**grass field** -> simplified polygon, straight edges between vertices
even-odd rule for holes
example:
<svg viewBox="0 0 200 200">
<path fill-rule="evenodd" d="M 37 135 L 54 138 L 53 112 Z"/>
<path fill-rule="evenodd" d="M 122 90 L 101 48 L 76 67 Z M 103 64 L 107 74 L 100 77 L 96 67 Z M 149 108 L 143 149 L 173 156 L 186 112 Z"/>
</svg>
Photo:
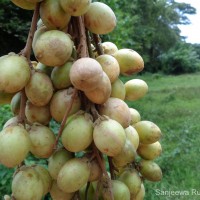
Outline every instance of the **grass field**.
<svg viewBox="0 0 200 200">
<path fill-rule="evenodd" d="M 200 74 L 195 74 L 175 76 L 164 76 L 157 74 L 145 74 L 147 75 L 138 76 L 136 77 L 146 81 L 149 87 L 149 91 L 143 99 L 133 102 L 128 102 L 129 106 L 133 107 L 139 111 L 143 120 L 148 120 L 157 124 L 162 131 L 162 137 L 161 142 L 163 149 L 163 153 L 159 158 L 155 160 L 160 166 L 163 172 L 163 177 L 162 181 L 157 183 L 149 182 L 145 182 L 146 194 L 145 200 L 167 200 L 171 199 L 176 200 L 196 200 L 200 199 L 200 175 L 199 171 L 200 167 L 200 155 L 199 157 L 200 150 L 199 146 L 200 140 Z M 3 172 L 0 166 L 0 194 L 2 195 L 2 190 L 9 187 L 7 180 L 9 175 L 11 177 L 10 171 Z M 0 131 L 3 123 L 10 117 L 10 113 L 8 113 L 8 107 L 1 107 L 0 108 Z M 127 78 L 123 78 L 124 82 Z"/>
</svg>

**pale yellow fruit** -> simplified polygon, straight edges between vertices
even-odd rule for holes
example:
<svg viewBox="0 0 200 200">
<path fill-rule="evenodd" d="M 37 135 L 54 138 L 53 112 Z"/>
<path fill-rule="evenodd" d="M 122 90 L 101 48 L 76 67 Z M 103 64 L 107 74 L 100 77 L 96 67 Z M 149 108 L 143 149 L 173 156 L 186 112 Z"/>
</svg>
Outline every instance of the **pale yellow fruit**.
<svg viewBox="0 0 200 200">
<path fill-rule="evenodd" d="M 133 146 L 134 146 L 134 147 L 136 151 L 139 145 L 140 140 L 139 142 L 139 136 L 135 128 L 131 126 L 130 126 L 126 128 L 125 131 L 127 139 L 129 139 Z"/>
<path fill-rule="evenodd" d="M 108 42 L 103 42 L 102 45 L 102 49 L 103 47 L 104 54 L 108 54 L 111 55 L 115 53 L 117 50 L 118 52 L 118 49 L 116 45 L 114 43 L 110 42 L 106 41 Z"/>
<path fill-rule="evenodd" d="M 130 199 L 131 200 L 144 200 L 145 194 L 145 188 L 143 183 L 142 182 L 141 187 L 139 191 L 136 195 L 137 196 L 132 195 Z"/>
<path fill-rule="evenodd" d="M 130 108 L 131 116 L 131 125 L 133 125 L 140 121 L 141 121 L 141 117 L 139 112 L 135 109 L 134 108 Z"/>
<path fill-rule="evenodd" d="M 15 5 L 21 8 L 28 10 L 34 10 L 36 3 L 27 1 L 28 0 L 11 0 Z"/>
<path fill-rule="evenodd" d="M 126 92 L 124 83 L 118 78 L 118 79 L 113 82 L 111 86 L 112 86 L 111 97 L 120 98 L 118 99 L 124 100 L 125 98 Z"/>
</svg>

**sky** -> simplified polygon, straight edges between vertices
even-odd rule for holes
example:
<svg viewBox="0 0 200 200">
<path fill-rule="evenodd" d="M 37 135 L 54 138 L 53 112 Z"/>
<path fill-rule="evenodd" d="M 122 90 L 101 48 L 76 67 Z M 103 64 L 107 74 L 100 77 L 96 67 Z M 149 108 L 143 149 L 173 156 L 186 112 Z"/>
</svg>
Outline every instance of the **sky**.
<svg viewBox="0 0 200 200">
<path fill-rule="evenodd" d="M 181 31 L 181 35 L 187 37 L 186 42 L 191 43 L 199 43 L 200 45 L 200 1 L 198 0 L 176 0 L 176 2 L 182 2 L 186 3 L 191 4 L 192 7 L 196 8 L 196 14 L 194 15 L 188 15 L 189 20 L 190 18 L 191 24 L 189 25 L 183 25 L 179 26 L 179 27 Z"/>
</svg>

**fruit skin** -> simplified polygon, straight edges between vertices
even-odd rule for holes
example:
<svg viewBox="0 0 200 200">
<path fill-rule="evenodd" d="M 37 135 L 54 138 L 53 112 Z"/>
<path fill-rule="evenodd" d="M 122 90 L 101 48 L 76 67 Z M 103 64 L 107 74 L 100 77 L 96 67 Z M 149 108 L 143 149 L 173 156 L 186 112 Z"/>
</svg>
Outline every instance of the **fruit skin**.
<svg viewBox="0 0 200 200">
<path fill-rule="evenodd" d="M 44 190 L 42 181 L 39 175 L 36 170 L 32 167 L 28 167 L 24 166 L 20 168 L 20 169 L 15 175 L 12 182 L 12 193 L 15 198 L 15 199 L 24 200 L 41 200 L 43 195 L 43 192 Z"/>
<path fill-rule="evenodd" d="M 92 184 L 90 184 L 87 195 L 87 200 L 93 200 L 93 198 L 95 194 L 94 188 L 93 188 Z M 79 189 L 79 193 L 81 200 L 86 200 L 85 196 L 85 192 L 87 187 L 87 184 L 84 185 L 84 186 Z"/>
<path fill-rule="evenodd" d="M 122 150 L 122 149 L 125 144 L 126 138 L 125 133 L 123 127 L 116 121 L 111 119 L 107 119 L 101 120 L 100 118 L 97 122 L 96 120 L 96 124 L 94 128 L 93 136 L 94 142 L 98 149 L 103 153 L 109 156 L 115 156 L 119 154 Z"/>
<path fill-rule="evenodd" d="M 63 118 L 67 108 L 69 107 L 72 95 L 74 91 L 74 88 L 71 87 L 71 88 L 60 90 L 57 91 L 53 96 L 50 103 L 50 111 L 52 116 L 57 122 L 61 122 Z M 71 111 L 70 110 L 69 115 L 71 115 L 75 113 L 79 110 L 80 110 L 81 106 L 81 101 L 79 95 L 75 96 L 74 103 L 73 103 Z"/>
<path fill-rule="evenodd" d="M 0 91 L 0 105 L 9 104 L 10 104 L 11 101 L 14 95 L 15 94 L 11 94 Z"/>
<path fill-rule="evenodd" d="M 21 92 L 19 92 L 15 94 L 12 99 L 10 103 L 11 108 L 11 112 L 12 111 L 14 115 L 18 115 L 20 110 L 21 95 Z"/>
<path fill-rule="evenodd" d="M 70 57 L 72 53 L 72 42 L 68 34 L 58 30 L 49 30 L 39 35 L 32 46 L 33 46 L 34 55 L 38 61 L 48 66 L 60 66 L 67 62 Z"/>
<path fill-rule="evenodd" d="M 11 0 L 15 5 L 21 8 L 28 10 L 34 10 L 36 4 L 32 2 L 28 2 L 27 0 Z"/>
<path fill-rule="evenodd" d="M 56 150 L 50 158 L 49 157 L 48 164 L 48 170 L 51 176 L 54 180 L 56 180 L 59 172 L 62 167 L 66 162 L 72 158 L 73 158 L 73 154 L 65 149 L 63 148 Z"/>
<path fill-rule="evenodd" d="M 70 71 L 70 79 L 75 88 L 76 88 L 83 91 L 88 91 L 86 92 L 93 90 L 98 87 L 101 83 L 103 75 L 103 71 L 101 66 L 95 59 L 89 58 L 81 58 L 76 61 L 73 64 Z"/>
<path fill-rule="evenodd" d="M 64 129 L 62 133 L 61 140 L 63 145 L 68 151 L 73 152 L 79 152 L 84 150 L 92 143 L 93 137 L 93 127 L 92 116 L 89 114 L 85 113 L 83 114 L 76 114 L 73 118 L 72 120 L 67 123 L 66 124 Z"/>
<path fill-rule="evenodd" d="M 55 136 L 53 132 L 47 127 L 37 123 L 34 123 L 30 128 L 29 133 L 31 141 L 31 153 L 37 157 L 42 158 L 49 158 L 53 152 L 53 149 L 55 141 Z"/>
<path fill-rule="evenodd" d="M 30 70 L 29 65 L 25 57 L 12 53 L 8 54 L 8 55 L 0 57 L 0 72 L 1 70 L 0 77 L 0 91 L 7 93 L 15 93 L 23 89 L 28 82 L 30 78 Z"/>
<path fill-rule="evenodd" d="M 92 2 L 90 6 L 88 11 L 85 13 L 84 18 L 85 27 L 90 31 L 93 33 L 98 34 L 107 34 L 113 31 L 116 25 L 116 17 L 114 13 L 110 7 L 103 3 L 99 2 Z"/>
<path fill-rule="evenodd" d="M 135 124 L 140 121 L 141 121 L 141 117 L 139 112 L 135 109 L 134 108 L 130 108 L 131 118 L 131 125 L 135 126 L 133 125 Z"/>
<path fill-rule="evenodd" d="M 60 189 L 59 188 L 57 185 L 56 181 L 53 181 L 53 182 L 50 192 L 51 198 L 54 200 L 71 200 L 73 198 L 74 194 L 75 193 L 66 193 L 64 192 Z"/>
<path fill-rule="evenodd" d="M 101 115 L 105 115 L 117 121 L 125 128 L 127 128 L 130 124 L 131 120 L 131 116 L 129 108 L 125 102 L 120 99 L 111 97 L 103 104 L 99 106 L 99 112 Z"/>
<path fill-rule="evenodd" d="M 140 161 L 140 172 L 143 177 L 148 180 L 153 182 L 157 182 L 161 180 L 162 178 L 162 171 L 158 164 L 150 160 L 144 160 L 144 159 Z"/>
<path fill-rule="evenodd" d="M 31 144 L 29 136 L 27 132 L 23 127 L 22 125 L 15 125 L 11 126 L 8 126 L 3 129 L 0 134 L 0 163 L 4 165 L 9 168 L 11 168 L 15 167 L 21 163 L 26 157 L 30 150 L 31 146 Z"/>
<path fill-rule="evenodd" d="M 135 149 L 136 151 L 139 145 L 140 140 L 139 142 L 139 136 L 135 128 L 131 126 L 127 127 L 125 130 L 126 138 L 131 142 Z"/>
<path fill-rule="evenodd" d="M 130 80 L 125 83 L 126 95 L 125 99 L 131 101 L 132 101 L 140 99 L 145 96 L 148 91 L 148 86 L 145 81 L 144 81 L 140 79 L 134 79 Z"/>
<path fill-rule="evenodd" d="M 124 83 L 118 78 L 117 80 L 113 82 L 111 86 L 112 86 L 111 94 L 110 97 L 118 98 L 122 100 L 126 100 L 125 99 L 126 92 Z"/>
<path fill-rule="evenodd" d="M 45 26 L 49 29 L 56 29 L 61 30 L 67 27 L 68 24 L 71 18 L 71 16 L 62 9 L 59 3 L 59 1 L 51 0 L 44 0 L 40 5 L 40 16 Z"/>
<path fill-rule="evenodd" d="M 53 85 L 49 77 L 45 74 L 41 72 L 34 72 L 31 77 L 28 83 L 25 87 L 25 92 L 27 97 L 30 102 L 36 106 L 44 106 L 48 104 L 53 94 Z"/>
<path fill-rule="evenodd" d="M 138 155 L 143 158 L 147 160 L 153 160 L 159 156 L 160 156 L 161 152 L 162 152 L 162 148 L 160 143 L 157 140 L 157 142 L 150 144 L 142 144 L 141 142 L 137 150 Z"/>
<path fill-rule="evenodd" d="M 67 193 L 71 193 L 76 191 L 86 184 L 90 175 L 90 170 L 88 162 L 88 159 L 74 158 L 70 160 L 66 162 L 66 163 L 61 169 L 58 175 L 57 182 L 59 188 L 63 191 Z"/>
<path fill-rule="evenodd" d="M 136 196 L 131 196 L 130 200 L 143 200 L 145 196 L 145 188 L 143 183 L 142 182 L 141 187 L 139 191 Z"/>
<path fill-rule="evenodd" d="M 141 56 L 135 51 L 131 49 L 121 49 L 119 50 L 112 55 L 117 59 L 117 60 L 119 64 L 120 68 L 120 73 L 124 75 L 131 75 L 139 72 L 143 70 L 144 66 L 144 62 Z"/>
<path fill-rule="evenodd" d="M 114 43 L 110 42 L 106 41 L 108 42 L 103 42 L 102 45 L 102 49 L 103 47 L 104 54 L 112 55 L 113 54 L 117 51 L 118 51 L 118 49 L 116 45 Z"/>
<path fill-rule="evenodd" d="M 67 13 L 68 13 L 73 16 L 80 16 L 86 13 L 90 6 L 91 2 L 91 0 L 60 0 L 59 2 L 63 10 Z"/>
<path fill-rule="evenodd" d="M 159 140 L 161 136 L 161 131 L 159 127 L 157 125 L 150 121 L 147 121 L 143 120 L 145 121 L 140 121 L 134 125 L 134 127 L 138 133 L 139 137 L 141 143 L 146 144 L 151 144 Z"/>
</svg>

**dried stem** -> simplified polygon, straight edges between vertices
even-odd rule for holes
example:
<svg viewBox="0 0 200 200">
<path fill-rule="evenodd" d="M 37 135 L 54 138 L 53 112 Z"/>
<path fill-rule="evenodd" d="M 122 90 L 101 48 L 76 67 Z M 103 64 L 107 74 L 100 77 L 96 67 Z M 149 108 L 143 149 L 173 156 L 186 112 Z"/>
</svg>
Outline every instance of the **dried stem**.
<svg viewBox="0 0 200 200">
<path fill-rule="evenodd" d="M 93 33 L 93 38 L 95 45 L 98 55 L 103 55 L 104 54 L 101 44 L 101 40 L 99 36 L 100 35 L 94 34 Z"/>
<path fill-rule="evenodd" d="M 24 124 L 24 125 L 25 127 L 25 123 L 24 123 L 25 119 L 25 109 L 27 98 L 25 93 L 25 89 L 24 88 L 21 92 L 20 108 L 19 115 L 19 123 L 20 123 Z"/>
<path fill-rule="evenodd" d="M 112 162 L 112 158 L 110 157 L 108 157 L 109 167 L 112 181 L 113 180 L 115 179 L 114 169 L 115 169 Z"/>
<path fill-rule="evenodd" d="M 57 149 L 57 144 L 58 146 L 59 139 L 61 136 L 66 122 L 68 117 L 71 110 L 76 96 L 78 92 L 78 90 L 76 89 L 74 89 L 73 94 L 72 94 L 69 106 L 66 111 L 60 126 L 59 130 L 58 135 L 54 144 L 54 149 Z"/>
<path fill-rule="evenodd" d="M 88 30 L 86 28 L 86 36 L 88 51 L 89 55 L 91 58 L 95 58 L 94 54 L 92 50 L 91 42 L 91 38 Z"/>
</svg>

